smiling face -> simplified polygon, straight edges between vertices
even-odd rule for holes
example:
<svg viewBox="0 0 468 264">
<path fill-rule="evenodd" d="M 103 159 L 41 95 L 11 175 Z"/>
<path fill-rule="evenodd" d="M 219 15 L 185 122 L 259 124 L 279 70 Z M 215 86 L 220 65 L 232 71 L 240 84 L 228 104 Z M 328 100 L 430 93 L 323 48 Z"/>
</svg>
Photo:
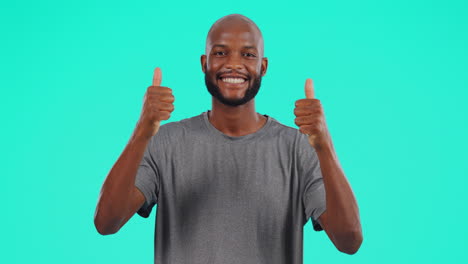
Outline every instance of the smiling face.
<svg viewBox="0 0 468 264">
<path fill-rule="evenodd" d="M 234 106 L 245 104 L 255 97 L 260 87 L 262 75 L 265 75 L 267 67 L 267 59 L 263 57 L 263 39 L 259 30 L 251 21 L 240 15 L 231 15 L 218 20 L 209 32 L 206 44 L 206 55 L 202 55 L 201 59 L 202 69 L 205 74 L 205 82 L 208 90 L 212 96 L 225 105 Z"/>
</svg>

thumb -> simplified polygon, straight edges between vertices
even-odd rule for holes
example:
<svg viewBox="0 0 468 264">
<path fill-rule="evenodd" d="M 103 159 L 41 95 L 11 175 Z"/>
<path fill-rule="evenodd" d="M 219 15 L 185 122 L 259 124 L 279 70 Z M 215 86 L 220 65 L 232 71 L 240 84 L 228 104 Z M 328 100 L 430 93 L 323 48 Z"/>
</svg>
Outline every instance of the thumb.
<svg viewBox="0 0 468 264">
<path fill-rule="evenodd" d="M 307 80 L 306 78 L 305 89 L 306 98 L 314 98 L 314 92 L 313 83 L 312 79 L 308 78 Z"/>
<path fill-rule="evenodd" d="M 161 85 L 162 77 L 161 69 L 158 67 L 156 67 L 154 71 L 153 79 L 153 83 L 151 84 L 154 86 L 159 86 Z"/>
</svg>

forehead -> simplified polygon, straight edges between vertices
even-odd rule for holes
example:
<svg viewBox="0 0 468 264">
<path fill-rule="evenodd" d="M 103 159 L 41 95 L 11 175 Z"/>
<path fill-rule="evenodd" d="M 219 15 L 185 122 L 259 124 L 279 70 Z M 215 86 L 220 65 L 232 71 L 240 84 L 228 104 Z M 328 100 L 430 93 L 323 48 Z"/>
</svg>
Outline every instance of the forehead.
<svg viewBox="0 0 468 264">
<path fill-rule="evenodd" d="M 218 44 L 222 45 L 231 46 L 235 46 L 239 45 L 244 46 L 246 45 L 255 47 L 260 48 L 261 44 L 261 35 L 258 29 L 254 26 L 250 24 L 246 23 L 224 23 L 219 25 L 215 25 L 210 32 L 207 39 L 206 46 L 207 49 L 211 49 L 211 47 Z"/>
</svg>

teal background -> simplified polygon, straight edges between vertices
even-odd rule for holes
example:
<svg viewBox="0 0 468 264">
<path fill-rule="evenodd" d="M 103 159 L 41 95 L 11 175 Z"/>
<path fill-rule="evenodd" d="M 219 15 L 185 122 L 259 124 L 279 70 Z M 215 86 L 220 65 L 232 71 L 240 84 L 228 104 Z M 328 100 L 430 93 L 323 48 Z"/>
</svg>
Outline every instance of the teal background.
<svg viewBox="0 0 468 264">
<path fill-rule="evenodd" d="M 352 256 L 337 252 L 324 232 L 313 232 L 310 222 L 304 228 L 304 263 L 468 263 L 467 163 L 468 10 L 466 1 L 271 1 L 127 1 L 47 1 L 4 2 L 0 3 L 1 173 L 0 263 L 153 263 L 154 210 L 149 220 L 135 216 L 116 235 L 100 236 L 93 227 L 93 214 L 102 182 L 125 146 L 139 117 L 144 92 L 151 83 L 154 66 L 162 67 L 163 85 L 171 87 L 176 98 L 171 122 L 197 115 L 211 107 L 210 97 L 204 85 L 199 59 L 204 50 L 205 36 L 212 23 L 226 14 L 241 13 L 256 21 L 265 37 L 265 54 L 269 59 L 269 68 L 256 99 L 258 112 L 272 116 L 283 123 L 294 127 L 294 101 L 304 97 L 304 80 L 314 78 L 316 96 L 323 104 L 328 125 L 342 166 L 359 202 L 364 239 L 360 252 Z"/>
</svg>

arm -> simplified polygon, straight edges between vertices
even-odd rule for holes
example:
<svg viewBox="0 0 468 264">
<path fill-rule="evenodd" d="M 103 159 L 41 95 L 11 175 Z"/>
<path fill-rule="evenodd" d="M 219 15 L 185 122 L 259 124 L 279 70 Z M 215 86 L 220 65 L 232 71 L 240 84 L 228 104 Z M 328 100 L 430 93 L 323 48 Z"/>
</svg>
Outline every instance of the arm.
<svg viewBox="0 0 468 264">
<path fill-rule="evenodd" d="M 97 230 L 101 235 L 113 234 L 117 232 L 135 213 L 143 204 L 145 200 L 144 196 L 135 186 L 135 177 L 149 139 L 141 137 L 133 136 L 108 175 L 101 189 L 98 203 L 96 209 L 94 219 L 94 223 Z"/>
<path fill-rule="evenodd" d="M 170 88 L 160 86 L 162 77 L 160 69 L 156 67 L 153 78 L 153 85 L 148 88 L 144 98 L 143 108 L 139 120 L 132 136 L 124 150 L 106 178 L 101 190 L 94 218 L 94 223 L 98 232 L 103 235 L 116 233 L 135 213 L 145 203 L 145 198 L 139 189 L 135 187 L 135 181 L 139 166 L 150 139 L 159 131 L 161 120 L 168 120 L 171 113 L 174 109 L 173 103 L 175 99 Z"/>
<path fill-rule="evenodd" d="M 326 211 L 319 217 L 318 221 L 338 250 L 348 254 L 353 254 L 357 252 L 363 240 L 358 207 L 355 197 L 339 163 L 332 144 L 320 147 L 316 151 L 318 156 L 322 173 L 326 194 Z"/>
<path fill-rule="evenodd" d="M 306 99 L 297 100 L 294 112 L 296 116 L 295 123 L 300 127 L 300 131 L 308 136 L 308 143 L 315 149 L 318 156 L 326 194 L 326 211 L 319 217 L 318 221 L 338 250 L 348 254 L 354 254 L 359 248 L 363 240 L 358 207 L 355 197 L 349 184 L 338 161 L 328 129 L 325 122 L 324 113 L 320 101 L 314 98 L 314 93 L 311 79 L 307 79 L 305 88 Z"/>
</svg>

